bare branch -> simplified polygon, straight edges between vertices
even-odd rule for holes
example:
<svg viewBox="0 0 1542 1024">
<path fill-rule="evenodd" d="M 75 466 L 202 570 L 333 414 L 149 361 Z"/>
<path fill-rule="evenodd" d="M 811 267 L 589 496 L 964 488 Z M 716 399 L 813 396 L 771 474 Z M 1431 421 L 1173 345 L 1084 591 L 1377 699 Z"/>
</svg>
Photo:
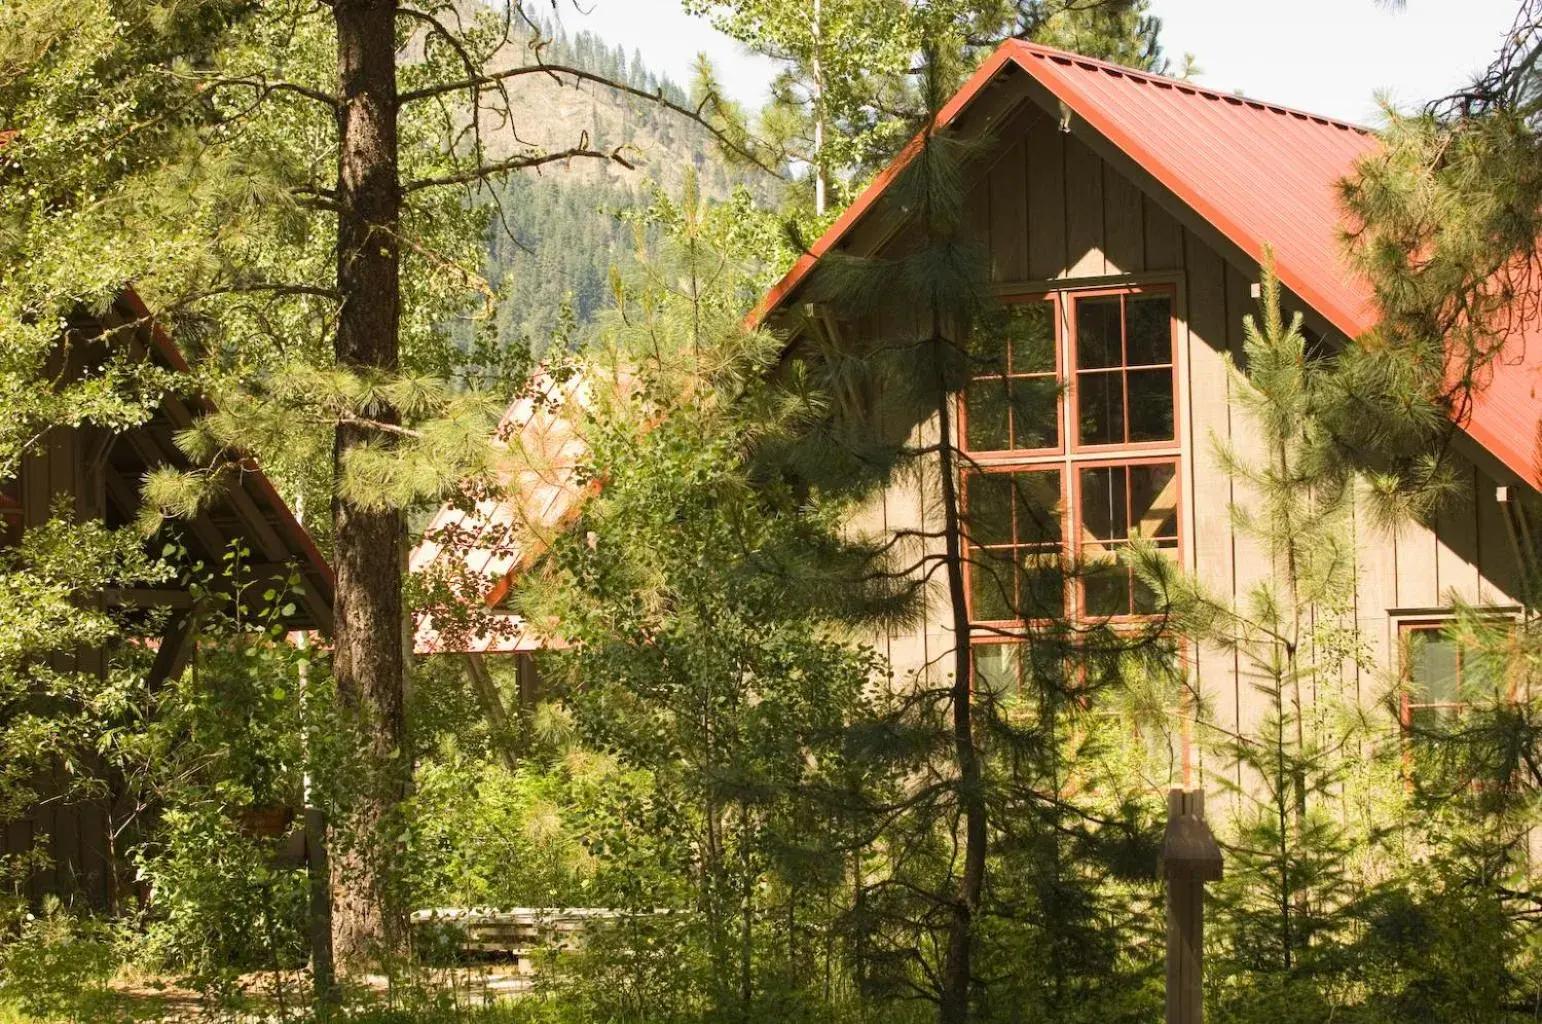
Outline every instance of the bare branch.
<svg viewBox="0 0 1542 1024">
<path fill-rule="evenodd" d="M 257 92 L 259 101 L 274 92 L 286 92 L 317 102 L 335 111 L 339 106 L 339 100 L 330 93 L 291 81 L 269 79 L 264 76 L 222 76 L 198 72 L 190 73 L 163 67 L 161 73 L 201 82 L 207 88 L 239 87 L 252 89 Z"/>
<path fill-rule="evenodd" d="M 586 138 L 579 146 L 548 154 L 530 154 L 478 166 L 462 172 L 415 180 L 405 183 L 401 188 L 405 194 L 432 187 L 471 183 L 515 171 L 537 167 L 574 158 L 597 159 L 617 163 L 632 170 L 635 166 L 621 155 L 622 146 L 608 152 L 588 148 Z"/>
<path fill-rule="evenodd" d="M 475 93 L 487 88 L 501 88 L 501 84 L 509 79 L 534 74 L 545 74 L 561 84 L 563 74 L 579 81 L 588 81 L 621 93 L 635 96 L 673 111 L 703 127 L 725 148 L 765 172 L 779 178 L 783 176 L 779 171 L 763 162 L 758 155 L 730 136 L 724 129 L 708 120 L 703 113 L 709 106 L 722 113 L 721 100 L 710 92 L 694 110 L 666 99 L 661 90 L 652 93 L 576 67 L 543 63 L 523 66 L 486 74 L 476 75 L 458 82 L 440 83 L 402 93 L 399 100 L 402 105 L 455 92 L 467 91 Z"/>
</svg>

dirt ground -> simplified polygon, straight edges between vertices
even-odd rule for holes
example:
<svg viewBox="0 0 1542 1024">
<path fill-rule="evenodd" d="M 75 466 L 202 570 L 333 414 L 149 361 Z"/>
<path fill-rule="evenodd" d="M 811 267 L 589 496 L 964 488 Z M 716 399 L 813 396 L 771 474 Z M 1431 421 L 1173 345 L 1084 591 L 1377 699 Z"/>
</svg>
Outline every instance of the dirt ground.
<svg viewBox="0 0 1542 1024">
<path fill-rule="evenodd" d="M 167 978 L 126 973 L 114 979 L 109 986 L 115 1002 L 127 1018 L 143 1022 L 159 1021 L 176 1022 L 217 1018 L 283 1019 L 286 1009 L 294 1009 L 309 1001 L 312 983 L 307 971 L 253 973 L 240 977 L 233 991 L 221 994 L 202 994 Z M 453 967 L 416 968 L 409 979 L 397 978 L 395 986 L 386 975 L 369 975 L 349 981 L 349 1002 L 389 1006 L 453 996 L 456 1003 L 465 1006 L 484 1005 L 514 998 L 532 990 L 532 977 L 511 962 Z"/>
</svg>

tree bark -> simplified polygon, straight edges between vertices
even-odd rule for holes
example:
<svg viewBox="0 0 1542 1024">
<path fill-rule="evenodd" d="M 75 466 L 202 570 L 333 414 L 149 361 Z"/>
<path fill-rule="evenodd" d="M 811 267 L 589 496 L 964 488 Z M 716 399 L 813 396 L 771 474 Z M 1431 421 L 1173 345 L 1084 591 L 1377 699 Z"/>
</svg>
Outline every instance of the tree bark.
<svg viewBox="0 0 1542 1024">
<path fill-rule="evenodd" d="M 332 851 L 333 947 L 339 969 L 354 972 L 399 949 L 405 929 L 389 898 L 388 867 L 393 859 L 390 820 L 405 795 L 410 766 L 406 755 L 403 684 L 402 573 L 399 554 L 405 535 L 403 514 L 396 508 L 364 508 L 334 496 L 336 595 L 333 665 L 340 701 L 357 733 L 363 766 L 340 839 Z M 395 371 L 398 365 L 400 306 L 399 232 L 401 201 L 398 161 L 395 23 L 397 0 L 334 0 L 339 80 L 338 291 L 342 297 L 335 342 L 337 365 L 352 371 Z M 373 436 L 367 427 L 341 423 L 334 434 L 334 470 L 341 476 L 349 454 Z M 399 423 L 396 410 L 383 406 L 365 411 L 369 420 Z"/>
<path fill-rule="evenodd" d="M 938 371 L 936 406 L 939 428 L 939 462 L 945 529 L 947 579 L 954 629 L 954 677 L 951 691 L 952 733 L 958 778 L 958 795 L 964 830 L 964 866 L 952 904 L 939 999 L 939 1024 L 962 1024 L 969 1016 L 975 924 L 981 898 L 986 867 L 987 825 L 982 763 L 973 735 L 971 633 L 963 574 L 962 527 L 951 426 L 949 392 Z"/>
</svg>

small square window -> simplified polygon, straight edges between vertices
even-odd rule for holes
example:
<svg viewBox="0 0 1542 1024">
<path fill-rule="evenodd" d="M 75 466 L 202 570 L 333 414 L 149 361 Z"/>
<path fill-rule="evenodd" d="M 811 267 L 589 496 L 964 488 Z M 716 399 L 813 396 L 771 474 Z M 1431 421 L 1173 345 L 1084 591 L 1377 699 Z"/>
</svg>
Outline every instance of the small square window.
<svg viewBox="0 0 1542 1024">
<path fill-rule="evenodd" d="M 1458 642 L 1446 632 L 1447 622 L 1405 623 L 1400 627 L 1403 668 L 1404 691 L 1401 704 L 1401 718 L 1405 730 L 1413 733 L 1438 731 L 1451 725 L 1460 717 L 1471 697 L 1468 691 L 1472 682 L 1464 679 L 1470 668 Z"/>
</svg>

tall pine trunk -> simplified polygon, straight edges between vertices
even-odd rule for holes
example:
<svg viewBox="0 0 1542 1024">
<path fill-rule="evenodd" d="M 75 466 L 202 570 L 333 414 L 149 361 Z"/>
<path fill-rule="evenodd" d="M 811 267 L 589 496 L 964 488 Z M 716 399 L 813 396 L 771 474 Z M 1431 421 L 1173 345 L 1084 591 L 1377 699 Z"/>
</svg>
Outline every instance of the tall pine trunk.
<svg viewBox="0 0 1542 1024">
<path fill-rule="evenodd" d="M 389 818 L 405 796 L 408 774 L 403 697 L 402 571 L 399 554 L 405 536 L 402 512 L 393 508 L 362 508 L 342 498 L 333 498 L 336 587 L 334 671 L 340 699 L 360 737 L 365 767 L 346 824 L 347 834 L 332 856 L 334 950 L 340 968 L 355 970 L 400 946 L 403 929 L 388 899 L 387 871 L 391 856 Z M 338 287 L 342 300 L 334 345 L 339 367 L 360 372 L 397 370 L 400 309 L 399 224 L 402 198 L 398 167 L 395 23 L 396 0 L 334 0 L 339 80 Z M 349 453 L 371 439 L 370 429 L 345 423 L 336 428 L 333 465 L 340 478 Z M 368 418 L 395 423 L 396 410 L 381 406 L 365 411 Z"/>
<path fill-rule="evenodd" d="M 950 393 L 940 371 L 944 361 L 939 357 L 935 407 L 939 425 L 939 468 L 944 525 L 947 579 L 954 629 L 954 676 L 950 697 L 954 753 L 958 775 L 958 793 L 964 832 L 963 870 L 952 902 L 939 999 L 939 1024 L 961 1024 L 968 1019 L 976 918 L 980 907 L 986 866 L 987 825 L 982 764 L 973 734 L 971 633 L 963 573 L 962 528 L 950 414 Z M 934 344 L 948 344 L 934 334 Z"/>
</svg>

